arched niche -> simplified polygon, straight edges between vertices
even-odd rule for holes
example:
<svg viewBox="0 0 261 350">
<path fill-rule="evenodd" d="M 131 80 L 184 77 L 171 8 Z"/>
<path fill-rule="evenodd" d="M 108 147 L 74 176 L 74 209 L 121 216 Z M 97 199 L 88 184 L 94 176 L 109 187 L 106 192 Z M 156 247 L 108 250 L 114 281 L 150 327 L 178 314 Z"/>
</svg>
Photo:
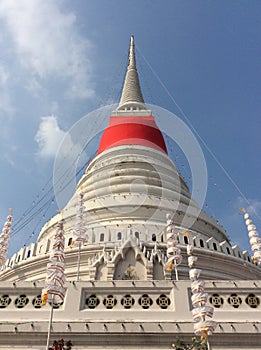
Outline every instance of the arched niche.
<svg viewBox="0 0 261 350">
<path fill-rule="evenodd" d="M 95 280 L 107 280 L 108 269 L 107 264 L 106 265 L 103 259 L 97 266 L 96 269 L 96 273 Z"/>
<path fill-rule="evenodd" d="M 153 280 L 164 280 L 165 278 L 163 269 L 163 265 L 162 264 L 159 260 L 158 256 L 156 255 L 153 260 Z"/>
<path fill-rule="evenodd" d="M 116 280 L 146 280 L 146 270 L 145 265 L 139 253 L 136 256 L 134 249 L 132 248 L 127 248 L 129 249 L 124 250 L 123 254 L 119 256 L 119 257 L 116 261 L 115 265 L 114 278 Z"/>
</svg>

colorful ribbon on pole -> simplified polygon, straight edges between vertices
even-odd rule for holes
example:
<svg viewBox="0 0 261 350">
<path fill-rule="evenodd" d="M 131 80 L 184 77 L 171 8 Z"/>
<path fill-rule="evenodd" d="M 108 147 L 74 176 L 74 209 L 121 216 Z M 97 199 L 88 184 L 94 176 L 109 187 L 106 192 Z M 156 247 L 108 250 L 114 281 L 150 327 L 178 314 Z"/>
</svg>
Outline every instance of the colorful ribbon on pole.
<svg viewBox="0 0 261 350">
<path fill-rule="evenodd" d="M 64 258 L 64 248 L 65 240 L 63 227 L 63 223 L 62 221 L 58 223 L 57 228 L 55 235 L 51 254 L 49 259 L 49 263 L 47 265 L 47 269 L 44 289 L 42 291 L 42 305 L 45 305 L 47 301 L 58 303 L 63 302 L 65 293 L 64 282 L 65 284 L 65 275 L 64 271 L 65 267 Z"/>
<path fill-rule="evenodd" d="M 241 211 L 244 212 L 244 217 L 245 223 L 247 227 L 251 250 L 253 253 L 253 262 L 259 266 L 261 266 L 261 239 L 257 230 L 256 231 L 256 227 L 251 220 L 249 215 L 244 208 L 240 208 Z"/>
<path fill-rule="evenodd" d="M 166 215 L 167 221 L 166 233 L 167 243 L 167 258 L 166 269 L 167 271 L 171 271 L 175 268 L 176 276 L 176 280 L 178 280 L 177 267 L 182 261 L 181 251 L 177 246 L 178 242 L 177 238 L 177 234 L 175 233 L 174 228 L 173 219 L 172 221 L 171 216 L 169 213 Z"/>
<path fill-rule="evenodd" d="M 192 255 L 193 251 L 193 247 L 191 245 L 187 245 L 188 265 L 190 269 L 189 272 L 189 277 L 191 281 L 191 287 L 192 295 L 191 299 L 193 308 L 192 313 L 193 318 L 195 322 L 194 327 L 194 333 L 197 335 L 201 335 L 201 337 L 205 339 L 212 334 L 216 326 L 216 322 L 211 320 L 207 320 L 206 318 L 212 318 L 214 310 L 215 309 L 211 306 L 206 305 L 207 301 L 208 295 L 204 290 L 205 284 L 204 280 L 199 279 L 201 270 L 195 268 L 195 264 L 197 260 L 196 256 Z"/>
<path fill-rule="evenodd" d="M 77 219 L 76 226 L 74 232 L 74 237 L 75 237 L 70 246 L 72 248 L 76 243 L 79 245 L 83 245 L 88 239 L 88 237 L 86 233 L 87 231 L 87 227 L 86 223 L 83 218 L 84 214 L 83 194 L 82 192 L 79 193 L 78 202 L 78 208 L 76 216 L 76 221 Z"/>
<path fill-rule="evenodd" d="M 5 263 L 7 259 L 8 244 L 9 244 L 10 235 L 12 227 L 12 208 L 9 208 L 10 213 L 11 214 L 7 216 L 7 220 L 5 223 L 0 236 L 0 266 L 5 264 Z"/>
</svg>

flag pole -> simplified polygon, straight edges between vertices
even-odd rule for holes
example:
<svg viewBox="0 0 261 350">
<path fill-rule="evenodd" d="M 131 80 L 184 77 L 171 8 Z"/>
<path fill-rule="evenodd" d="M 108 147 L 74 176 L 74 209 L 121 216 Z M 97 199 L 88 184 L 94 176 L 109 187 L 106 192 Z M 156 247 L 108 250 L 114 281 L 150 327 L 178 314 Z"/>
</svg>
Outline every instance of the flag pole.
<svg viewBox="0 0 261 350">
<path fill-rule="evenodd" d="M 81 252 L 81 248 L 84 243 L 88 240 L 88 237 L 86 233 L 87 232 L 86 223 L 83 217 L 84 215 L 84 203 L 83 199 L 84 195 L 82 192 L 82 186 L 79 187 L 80 191 L 78 197 L 78 208 L 76 216 L 77 220 L 77 222 L 76 227 L 74 232 L 75 236 L 75 240 L 72 242 L 71 246 L 72 248 L 76 242 L 78 245 L 78 255 L 77 268 L 76 281 L 78 282 L 80 279 L 80 268 Z"/>
<path fill-rule="evenodd" d="M 0 266 L 4 265 L 7 260 L 7 255 L 8 245 L 12 228 L 12 208 L 9 208 L 10 213 L 7 217 L 7 221 L 6 221 L 2 230 L 2 232 L 0 235 Z"/>
<path fill-rule="evenodd" d="M 175 232 L 174 223 L 172 219 L 171 214 L 168 213 L 166 216 L 167 220 L 166 230 L 167 246 L 167 259 L 166 270 L 171 272 L 174 268 L 176 281 L 180 280 L 179 279 L 178 276 L 178 265 L 180 265 L 182 261 L 181 250 L 177 247 L 178 241 L 177 235 Z"/>
<path fill-rule="evenodd" d="M 190 244 L 188 244 L 187 247 L 188 262 L 189 270 L 189 277 L 191 281 L 191 288 L 192 296 L 191 294 L 192 311 L 192 315 L 194 322 L 194 333 L 201 336 L 201 342 L 205 342 L 208 350 L 210 350 L 210 344 L 208 338 L 208 336 L 212 334 L 216 326 L 217 325 L 215 321 L 205 319 L 208 318 L 212 319 L 214 311 L 214 307 L 207 304 L 208 295 L 205 291 L 205 281 L 202 279 L 200 279 L 201 270 L 196 268 L 195 266 L 198 259 L 193 253 L 194 247 Z"/>
<path fill-rule="evenodd" d="M 174 265 L 175 273 L 176 281 L 178 281 L 179 280 L 178 276 L 178 272 L 176 260 L 174 260 Z"/>
<path fill-rule="evenodd" d="M 77 270 L 77 277 L 76 281 L 78 282 L 79 281 L 80 271 L 80 262 L 81 254 L 80 256 L 81 252 L 81 242 L 79 242 L 78 251 L 78 255 Z"/>
<path fill-rule="evenodd" d="M 65 267 L 64 258 L 64 245 L 65 241 L 63 225 L 63 218 L 58 222 L 56 231 L 53 242 L 53 248 L 49 258 L 49 262 L 47 266 L 45 285 L 42 291 L 42 306 L 46 305 L 47 301 L 49 301 L 51 306 L 49 320 L 48 330 L 47 337 L 46 350 L 49 350 L 50 337 L 52 328 L 54 301 L 63 302 L 64 299 L 65 289 L 64 285 L 65 281 L 65 276 L 64 271 Z M 59 210 L 58 212 L 63 213 Z"/>
<path fill-rule="evenodd" d="M 256 226 L 255 226 L 250 218 L 250 216 L 244 207 L 239 209 L 244 213 L 244 218 L 246 226 L 248 231 L 249 241 L 251 248 L 252 253 L 253 251 L 253 262 L 259 266 L 261 266 L 261 239 L 257 230 Z"/>
<path fill-rule="evenodd" d="M 53 315 L 53 301 L 54 297 L 52 294 L 51 305 L 49 320 L 48 333 L 47 337 L 46 350 L 50 350 L 49 349 L 50 338 L 52 325 Z"/>
</svg>

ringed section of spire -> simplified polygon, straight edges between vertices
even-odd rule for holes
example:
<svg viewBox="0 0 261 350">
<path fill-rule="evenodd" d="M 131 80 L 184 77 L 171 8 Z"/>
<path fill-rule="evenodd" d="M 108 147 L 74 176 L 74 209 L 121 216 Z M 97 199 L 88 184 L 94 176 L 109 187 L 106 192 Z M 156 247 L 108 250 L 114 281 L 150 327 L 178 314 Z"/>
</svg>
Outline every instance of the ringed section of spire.
<svg viewBox="0 0 261 350">
<path fill-rule="evenodd" d="M 139 78 L 136 66 L 136 64 L 134 38 L 135 37 L 131 36 L 130 43 L 129 54 L 128 65 L 126 74 L 123 87 L 121 96 L 118 108 L 117 108 L 116 112 L 124 111 L 137 110 L 147 110 L 143 97 L 140 85 Z"/>
</svg>

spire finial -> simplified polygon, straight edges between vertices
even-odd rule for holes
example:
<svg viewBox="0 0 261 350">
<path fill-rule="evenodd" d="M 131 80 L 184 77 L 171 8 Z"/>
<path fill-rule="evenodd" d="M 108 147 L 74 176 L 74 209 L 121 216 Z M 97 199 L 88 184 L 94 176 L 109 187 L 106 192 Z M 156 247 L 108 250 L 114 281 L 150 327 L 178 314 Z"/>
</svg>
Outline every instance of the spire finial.
<svg viewBox="0 0 261 350">
<path fill-rule="evenodd" d="M 137 70 L 136 67 L 135 52 L 134 37 L 135 36 L 131 35 L 130 42 L 129 55 L 129 57 L 128 70 L 130 67 Z"/>
<path fill-rule="evenodd" d="M 128 65 L 126 74 L 123 88 L 121 97 L 117 111 L 136 110 L 147 110 L 145 105 L 140 86 L 138 74 L 136 66 L 135 51 L 134 36 L 131 34 L 129 52 Z"/>
</svg>

